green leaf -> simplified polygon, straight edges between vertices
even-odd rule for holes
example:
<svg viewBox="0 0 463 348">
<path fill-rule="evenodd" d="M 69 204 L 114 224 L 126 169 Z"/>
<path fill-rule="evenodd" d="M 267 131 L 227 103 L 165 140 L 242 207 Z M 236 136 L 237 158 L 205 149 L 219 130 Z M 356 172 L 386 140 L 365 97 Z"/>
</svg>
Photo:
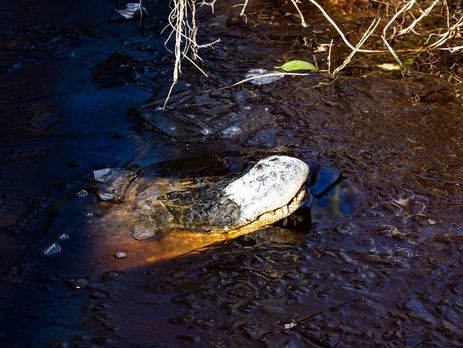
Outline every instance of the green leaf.
<svg viewBox="0 0 463 348">
<path fill-rule="evenodd" d="M 410 57 L 406 59 L 403 63 L 403 64 L 405 67 L 409 67 L 413 65 L 415 63 L 416 57 Z"/>
<path fill-rule="evenodd" d="M 314 65 L 308 62 L 300 60 L 295 60 L 287 62 L 281 66 L 275 67 L 282 69 L 286 71 L 296 71 L 301 70 L 318 71 L 318 68 Z"/>
</svg>

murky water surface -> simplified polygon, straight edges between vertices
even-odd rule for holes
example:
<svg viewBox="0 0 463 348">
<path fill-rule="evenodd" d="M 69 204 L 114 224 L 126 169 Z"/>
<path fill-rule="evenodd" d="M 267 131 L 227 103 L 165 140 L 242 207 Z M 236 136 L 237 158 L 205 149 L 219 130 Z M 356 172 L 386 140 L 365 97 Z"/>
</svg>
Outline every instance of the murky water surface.
<svg viewBox="0 0 463 348">
<path fill-rule="evenodd" d="M 4 1 L 0 9 L 1 146 L 0 151 L 0 340 L 2 347 L 132 346 L 141 347 L 202 346 L 336 347 L 381 346 L 396 347 L 463 346 L 463 284 L 462 280 L 463 202 L 463 106 L 450 83 L 416 71 L 405 77 L 355 67 L 334 82 L 322 74 L 284 78 L 267 85 L 242 84 L 232 88 L 217 89 L 243 79 L 250 69 L 268 69 L 294 58 L 313 60 L 312 49 L 336 36 L 320 15 L 312 12 L 308 28 L 302 29 L 291 6 L 272 7 L 271 2 L 250 4 L 246 24 L 232 4 L 219 4 L 213 16 L 205 8 L 200 11 L 204 42 L 221 37 L 221 43 L 203 52 L 204 68 L 210 75 L 208 79 L 186 64 L 182 81 L 176 86 L 167 111 L 161 111 L 172 62 L 159 33 L 166 23 L 167 3 L 146 1 L 149 16 L 139 21 L 110 21 L 120 3 L 100 0 L 50 4 L 42 1 Z M 312 175 L 308 183 L 313 196 L 295 218 L 235 239 L 196 246 L 184 255 L 159 261 L 162 239 L 134 240 L 130 226 L 110 217 L 116 205 L 100 203 L 96 197 L 91 171 L 105 167 L 142 168 L 150 172 L 149 180 L 172 180 L 188 177 L 239 175 L 260 159 L 271 154 L 284 154 L 298 157 L 310 164 Z"/>
</svg>

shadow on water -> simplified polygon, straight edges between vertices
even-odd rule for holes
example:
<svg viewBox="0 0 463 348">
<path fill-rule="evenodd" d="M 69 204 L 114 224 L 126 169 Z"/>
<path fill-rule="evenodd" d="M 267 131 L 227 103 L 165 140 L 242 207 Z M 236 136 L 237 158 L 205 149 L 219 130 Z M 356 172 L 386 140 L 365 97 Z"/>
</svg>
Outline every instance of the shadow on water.
<svg viewBox="0 0 463 348">
<path fill-rule="evenodd" d="M 457 346 L 462 345 L 463 290 L 461 280 L 463 223 L 462 159 L 463 125 L 461 101 L 447 82 L 417 71 L 405 77 L 362 69 L 360 76 L 341 77 L 333 82 L 320 74 L 282 79 L 268 85 L 244 85 L 217 90 L 242 78 L 252 68 L 272 69 L 286 59 L 309 58 L 306 51 L 331 40 L 333 34 L 320 15 L 314 13 L 308 28 L 302 29 L 289 4 L 274 8 L 270 2 L 250 4 L 246 24 L 231 3 L 218 5 L 214 16 L 199 10 L 204 40 L 222 37 L 222 43 L 203 53 L 204 67 L 210 74 L 208 80 L 188 65 L 165 113 L 159 108 L 166 92 L 171 61 L 158 34 L 165 24 L 167 2 L 145 2 L 150 16 L 141 21 L 108 21 L 119 2 L 109 1 L 72 1 L 49 8 L 49 3 L 5 1 L 0 10 L 0 76 L 1 86 L 0 211 L 0 342 L 4 347 L 169 346 L 259 346 L 280 347 L 381 345 L 390 347 Z M 245 236 L 204 246 L 172 259 L 154 262 L 157 239 L 133 240 L 131 226 L 115 217 L 116 205 L 99 203 L 91 177 L 93 169 L 137 166 L 151 173 L 148 179 L 221 176 L 246 172 L 251 164 L 272 153 L 299 157 L 310 165 L 312 174 L 308 184 L 313 197 L 293 217 Z M 125 257 L 115 258 L 116 252 L 126 252 Z"/>
</svg>

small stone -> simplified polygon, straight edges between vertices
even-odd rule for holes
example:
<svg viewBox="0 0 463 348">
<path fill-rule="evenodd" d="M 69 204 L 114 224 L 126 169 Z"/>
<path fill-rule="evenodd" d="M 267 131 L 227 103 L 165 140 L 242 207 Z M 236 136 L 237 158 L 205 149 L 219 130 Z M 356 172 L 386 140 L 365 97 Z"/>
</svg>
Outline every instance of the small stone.
<svg viewBox="0 0 463 348">
<path fill-rule="evenodd" d="M 132 235 L 134 239 L 139 240 L 145 240 L 154 237 L 156 234 L 156 232 L 150 229 L 145 228 L 141 227 L 142 228 L 137 228 L 133 231 Z"/>
<path fill-rule="evenodd" d="M 122 259 L 126 257 L 127 257 L 127 253 L 120 251 L 118 252 L 116 252 L 114 256 L 118 259 Z"/>
<path fill-rule="evenodd" d="M 54 243 L 50 245 L 43 250 L 44 255 L 49 256 L 59 253 L 62 250 L 60 245 L 56 243 Z"/>
</svg>

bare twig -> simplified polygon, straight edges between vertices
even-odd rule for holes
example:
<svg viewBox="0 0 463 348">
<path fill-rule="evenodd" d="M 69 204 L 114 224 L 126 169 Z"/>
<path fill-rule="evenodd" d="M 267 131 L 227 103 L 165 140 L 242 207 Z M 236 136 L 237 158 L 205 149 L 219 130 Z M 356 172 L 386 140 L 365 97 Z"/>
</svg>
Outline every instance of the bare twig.
<svg viewBox="0 0 463 348">
<path fill-rule="evenodd" d="M 199 53 L 199 49 L 212 46 L 220 40 L 209 43 L 200 45 L 197 42 L 197 37 L 198 27 L 196 21 L 196 0 L 172 0 L 172 8 L 168 18 L 168 25 L 171 29 L 165 44 L 166 48 L 170 51 L 166 44 L 174 37 L 175 41 L 173 54 L 174 53 L 175 59 L 172 77 L 172 83 L 169 89 L 164 105 L 165 108 L 170 97 L 173 89 L 181 73 L 181 65 L 182 59 L 186 59 L 194 65 L 203 74 L 206 76 L 208 75 L 193 61 L 200 60 Z M 216 0 L 208 2 L 204 0 L 198 6 L 210 6 L 213 13 Z"/>
<path fill-rule="evenodd" d="M 333 43 L 333 39 L 331 39 L 331 41 L 329 45 L 328 58 L 328 75 L 331 75 L 331 55 Z"/>
<path fill-rule="evenodd" d="M 380 19 L 378 18 L 379 19 L 374 19 L 372 23 L 371 24 L 358 43 L 351 52 L 345 59 L 342 64 L 333 71 L 333 75 L 335 75 L 349 64 L 353 56 L 358 52 L 360 48 L 372 34 L 380 23 Z"/>
<path fill-rule="evenodd" d="M 245 0 L 245 2 L 241 4 L 235 5 L 233 6 L 236 7 L 242 6 L 241 13 L 240 11 L 240 16 L 244 16 L 248 3 L 248 0 Z"/>
<path fill-rule="evenodd" d="M 402 62 L 396 53 L 386 39 L 383 35 L 381 37 L 383 41 L 383 42 L 386 46 L 393 57 L 402 69 L 405 68 Z"/>
<path fill-rule="evenodd" d="M 413 5 L 414 5 L 416 1 L 414 0 L 409 0 L 411 1 L 407 1 L 401 9 L 395 13 L 393 17 L 390 20 L 385 26 L 383 29 L 383 36 L 386 37 L 387 37 L 386 33 L 388 29 L 397 18 L 403 13 L 411 9 Z"/>
<path fill-rule="evenodd" d="M 402 35 L 406 34 L 410 31 L 413 30 L 417 23 L 418 24 L 424 17 L 428 16 L 436 4 L 442 0 L 435 0 L 427 9 L 406 28 L 403 29 L 398 32 L 398 35 Z"/>
<path fill-rule="evenodd" d="M 309 0 L 310 3 L 317 7 L 324 16 L 330 23 L 335 29 L 341 37 L 345 44 L 352 50 L 356 49 L 355 48 L 347 39 L 342 31 L 334 21 L 327 13 L 323 8 L 322 6 L 318 4 L 315 0 Z M 358 49 L 357 52 L 372 53 L 384 52 L 381 50 L 376 50 Z M 411 0 L 414 1 L 416 0 Z"/>
<path fill-rule="evenodd" d="M 441 34 L 430 34 L 430 35 L 427 41 L 428 42 L 431 36 L 436 36 L 440 37 L 437 41 L 427 47 L 428 49 L 435 48 L 441 46 L 450 39 L 454 37 L 456 34 L 459 28 L 463 26 L 463 17 L 461 17 L 454 25 L 450 26 L 448 30 L 445 32 Z"/>
<path fill-rule="evenodd" d="M 307 0 L 317 8 L 340 36 L 342 41 L 351 51 L 340 66 L 331 73 L 333 39 L 329 45 L 328 60 L 328 74 L 336 75 L 350 63 L 354 55 L 358 53 L 382 53 L 389 52 L 401 67 L 405 68 L 398 54 L 405 52 L 419 52 L 446 51 L 452 53 L 463 50 L 463 45 L 451 45 L 452 39 L 460 37 L 460 32 L 463 25 L 463 17 L 458 18 L 451 15 L 447 0 L 431 0 L 427 1 L 405 0 L 375 0 L 385 6 L 385 11 L 389 19 L 383 27 L 382 32 L 379 36 L 386 49 L 372 49 L 362 48 L 378 27 L 381 19 L 375 19 L 355 47 L 341 29 L 317 0 Z M 172 0 L 172 9 L 168 19 L 168 26 L 171 30 L 166 41 L 175 40 L 173 51 L 175 57 L 174 70 L 172 76 L 172 84 L 169 90 L 164 106 L 164 108 L 181 73 L 181 62 L 185 58 L 194 65 L 203 75 L 208 76 L 196 62 L 200 60 L 199 52 L 200 48 L 211 47 L 221 39 L 213 42 L 199 45 L 197 41 L 198 26 L 196 20 L 196 6 L 209 6 L 213 13 L 216 0 Z M 445 12 L 446 22 L 446 28 L 438 28 L 428 31 L 427 39 L 418 47 L 397 49 L 393 47 L 395 37 L 411 34 L 423 36 L 419 25 L 427 17 L 436 12 L 436 8 L 441 8 L 440 16 Z M 307 23 L 299 6 L 302 0 L 290 0 L 300 16 L 302 26 L 306 27 Z M 287 75 L 307 75 L 298 73 L 285 73 L 268 74 L 243 80 L 226 88 L 232 87 L 256 78 L 264 76 Z M 240 15 L 244 16 L 249 0 L 241 0 L 242 3 L 234 6 L 241 6 Z M 421 4 L 426 3 L 427 8 Z M 442 7 L 438 6 L 441 2 Z"/>
<path fill-rule="evenodd" d="M 296 9 L 301 19 L 301 24 L 303 27 L 307 27 L 307 25 L 305 21 L 305 19 L 301 11 L 298 6 L 298 2 L 299 4 L 300 0 L 291 0 L 291 1 L 293 5 Z"/>
<path fill-rule="evenodd" d="M 242 84 L 253 80 L 258 79 L 265 77 L 280 76 L 306 76 L 310 74 L 311 73 L 300 73 L 280 72 L 273 72 L 271 73 L 263 74 L 246 78 L 235 83 L 231 85 L 226 86 L 219 88 L 220 89 L 218 90 L 231 88 Z"/>
<path fill-rule="evenodd" d="M 185 7 L 186 7 L 185 0 L 176 0 L 174 3 L 173 16 L 176 20 L 176 24 L 173 26 L 175 33 L 175 47 L 174 49 L 175 59 L 173 75 L 172 79 L 173 79 L 172 83 L 169 89 L 167 97 L 163 107 L 165 108 L 167 104 L 169 98 L 181 72 L 181 61 L 182 55 L 181 51 L 182 39 L 182 34 L 184 29 L 184 25 Z M 170 17 L 169 15 L 169 23 L 171 23 L 172 17 L 172 12 Z"/>
<path fill-rule="evenodd" d="M 199 4 L 200 8 L 202 6 L 209 6 L 211 8 L 211 12 L 214 13 L 215 9 L 214 7 L 215 5 L 216 0 L 211 0 L 213 1 L 208 2 L 204 0 L 201 0 L 203 1 Z"/>
</svg>

